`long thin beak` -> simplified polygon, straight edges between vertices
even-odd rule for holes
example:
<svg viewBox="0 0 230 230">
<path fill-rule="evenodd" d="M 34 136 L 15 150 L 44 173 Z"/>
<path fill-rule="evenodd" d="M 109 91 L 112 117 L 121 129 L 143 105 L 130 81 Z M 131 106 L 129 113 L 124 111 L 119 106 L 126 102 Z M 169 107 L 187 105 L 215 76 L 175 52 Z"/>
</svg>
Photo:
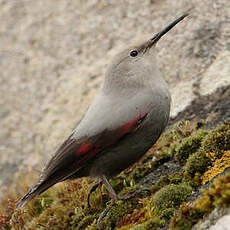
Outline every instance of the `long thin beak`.
<svg viewBox="0 0 230 230">
<path fill-rule="evenodd" d="M 161 31 L 159 32 L 152 38 L 151 37 L 149 45 L 150 47 L 154 44 L 164 35 L 169 31 L 177 24 L 190 14 L 187 13 L 183 15 L 171 23 Z"/>
</svg>

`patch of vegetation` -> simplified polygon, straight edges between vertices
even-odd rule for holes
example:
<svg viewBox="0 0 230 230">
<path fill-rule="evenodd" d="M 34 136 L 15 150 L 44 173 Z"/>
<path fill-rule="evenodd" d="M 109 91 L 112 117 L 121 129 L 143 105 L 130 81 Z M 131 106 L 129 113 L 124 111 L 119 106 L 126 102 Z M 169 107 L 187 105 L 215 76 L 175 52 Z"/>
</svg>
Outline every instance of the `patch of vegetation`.
<svg viewBox="0 0 230 230">
<path fill-rule="evenodd" d="M 206 156 L 206 154 L 201 151 L 199 151 L 189 157 L 187 161 L 185 167 L 184 165 L 185 175 L 188 176 L 189 178 L 193 178 L 195 175 L 199 175 L 199 176 L 206 171 L 211 164 L 212 163 L 210 158 Z"/>
<path fill-rule="evenodd" d="M 159 189 L 165 186 L 172 184 L 179 184 L 183 182 L 183 175 L 184 177 L 183 171 L 179 171 L 179 172 L 166 175 L 160 177 L 156 183 L 155 182 L 154 186 L 158 186 L 159 188 Z"/>
<path fill-rule="evenodd" d="M 186 162 L 189 156 L 195 153 L 201 146 L 202 141 L 207 133 L 207 131 L 201 130 L 199 130 L 194 134 L 182 140 L 182 142 L 176 146 L 175 151 L 175 159 L 182 165 L 184 165 Z"/>
<path fill-rule="evenodd" d="M 137 230 L 155 230 L 160 229 L 164 227 L 165 227 L 165 221 L 160 219 L 161 218 L 155 217 L 151 218 L 150 218 L 145 222 L 141 224 L 135 226 L 131 228 L 123 228 L 125 229 L 121 228 L 120 230 L 130 230 L 128 229 Z"/>
<path fill-rule="evenodd" d="M 161 218 L 165 219 L 169 219 L 173 214 L 175 210 L 179 207 L 182 202 L 186 201 L 189 196 L 190 196 L 192 192 L 192 188 L 189 185 L 185 184 L 173 185 L 175 184 L 171 184 L 164 187 L 157 192 L 153 198 L 152 202 L 153 204 L 154 209 L 154 213 Z"/>
<path fill-rule="evenodd" d="M 217 129 L 210 130 L 207 135 L 204 139 L 202 143 L 202 151 L 208 153 L 215 153 L 215 158 L 219 158 L 222 156 L 223 152 L 230 149 L 230 123 L 225 123 L 215 128 Z"/>
<path fill-rule="evenodd" d="M 161 229 L 166 227 L 170 223 L 170 229 L 189 229 L 205 215 L 209 213 L 216 207 L 230 206 L 230 197 L 229 193 L 230 183 L 230 173 L 226 175 L 223 179 L 218 178 L 209 191 L 205 191 L 201 198 L 199 198 L 193 203 L 186 203 L 191 193 L 229 166 L 230 159 L 230 124 L 226 123 L 212 130 L 205 131 L 201 129 L 200 123 L 195 124 L 186 121 L 182 121 L 175 125 L 169 130 L 165 132 L 155 145 L 149 151 L 142 160 L 123 172 L 116 178 L 109 181 L 117 193 L 122 196 L 134 190 L 140 189 L 139 182 L 145 177 L 149 175 L 153 175 L 157 168 L 159 172 L 157 177 L 153 181 L 157 181 L 149 187 L 150 193 L 146 193 L 136 196 L 129 200 L 125 201 L 118 201 L 112 206 L 105 186 L 92 193 L 91 198 L 92 207 L 89 208 L 87 204 L 87 196 L 89 189 L 94 184 L 85 178 L 74 181 L 69 181 L 53 187 L 44 193 L 38 196 L 25 207 L 19 210 L 15 211 L 14 206 L 18 197 L 22 195 L 28 188 L 28 181 L 24 179 L 20 180 L 21 187 L 17 185 L 17 190 L 11 186 L 8 192 L 10 200 L 6 199 L 0 202 L 0 229 L 7 230 L 30 229 L 53 230 L 84 229 L 97 230 L 96 221 L 106 206 L 112 207 L 110 211 L 107 215 L 101 222 L 102 229 L 104 229 L 135 230 Z M 170 171 L 170 167 L 167 175 L 159 170 L 162 165 L 166 167 L 172 163 L 179 167 L 179 171 Z"/>
<path fill-rule="evenodd" d="M 229 207 L 230 205 L 230 191 L 229 193 L 230 185 L 230 172 L 229 172 L 224 176 L 220 177 L 215 180 L 213 184 L 211 184 L 210 189 L 204 191 L 202 196 L 197 199 L 193 205 L 185 204 L 181 205 L 179 209 L 176 214 L 175 214 L 171 220 L 170 227 L 171 230 L 185 230 L 189 229 L 200 220 L 204 217 L 203 216 L 208 214 L 217 207 Z"/>
<path fill-rule="evenodd" d="M 133 212 L 137 209 L 139 210 L 144 207 L 140 205 L 137 200 L 133 199 L 125 201 L 119 201 L 112 207 L 110 211 L 104 219 L 101 225 L 102 229 L 112 229 L 116 226 L 121 227 L 121 226 L 131 224 L 129 223 L 133 222 L 133 218 L 135 216 L 132 216 Z M 124 218 L 127 216 L 132 217 L 132 218 Z M 137 221 L 139 220 L 134 220 Z"/>
<path fill-rule="evenodd" d="M 208 131 L 202 139 L 200 147 L 194 154 L 190 155 L 184 167 L 186 177 L 193 178 L 196 185 L 197 186 L 199 186 L 202 182 L 202 175 L 212 167 L 216 164 L 217 159 L 221 158 L 223 154 L 226 150 L 230 149 L 230 124 L 228 123 L 224 123 L 215 129 Z M 222 171 L 225 169 L 223 166 Z M 220 174 L 220 171 L 216 172 Z M 226 163 L 226 167 L 228 166 Z M 213 176 L 215 176 L 214 173 Z"/>
<path fill-rule="evenodd" d="M 216 159 L 216 160 L 212 162 L 212 167 L 211 167 L 203 174 L 201 180 L 202 178 L 202 184 L 204 184 L 208 182 L 215 176 L 222 172 L 227 168 L 230 168 L 230 150 L 223 152 L 222 157 L 220 159 Z"/>
</svg>

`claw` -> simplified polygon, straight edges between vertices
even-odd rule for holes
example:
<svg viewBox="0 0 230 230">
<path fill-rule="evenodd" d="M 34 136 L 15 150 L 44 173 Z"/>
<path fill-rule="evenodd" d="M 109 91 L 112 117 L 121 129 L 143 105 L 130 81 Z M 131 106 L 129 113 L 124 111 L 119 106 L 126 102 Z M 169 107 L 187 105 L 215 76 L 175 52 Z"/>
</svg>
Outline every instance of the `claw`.
<svg viewBox="0 0 230 230">
<path fill-rule="evenodd" d="M 112 203 L 110 207 L 108 207 L 102 212 L 97 221 L 97 224 L 98 230 L 101 230 L 100 223 L 103 218 L 106 217 L 106 216 L 111 209 L 112 207 L 115 203 L 114 199 L 113 201 L 112 199 Z"/>
<path fill-rule="evenodd" d="M 91 189 L 90 191 L 91 193 L 91 190 L 95 191 L 95 190 L 99 185 L 101 183 L 104 183 L 107 188 L 112 199 L 112 203 L 110 207 L 108 207 L 102 212 L 97 221 L 97 226 L 99 230 L 101 230 L 100 225 L 101 220 L 106 216 L 111 209 L 114 204 L 115 204 L 115 200 L 126 200 L 130 199 L 134 197 L 138 194 L 144 193 L 145 192 L 149 192 L 147 193 L 151 194 L 151 190 L 147 188 L 146 188 L 135 190 L 126 195 L 122 196 L 118 196 L 115 192 L 105 176 L 102 176 L 101 179 L 100 183 L 94 185 Z M 93 188 L 96 187 L 95 189 Z"/>
<path fill-rule="evenodd" d="M 91 195 L 98 187 L 102 182 L 98 182 L 92 186 L 88 194 L 87 198 L 87 202 L 89 209 L 91 206 L 90 201 L 90 197 Z"/>
<path fill-rule="evenodd" d="M 147 192 L 148 192 L 150 196 L 151 192 L 151 190 L 147 188 L 143 188 L 143 189 L 134 190 L 130 192 L 130 193 L 123 196 L 118 196 L 118 199 L 121 200 L 127 200 L 132 198 L 139 194 Z"/>
</svg>

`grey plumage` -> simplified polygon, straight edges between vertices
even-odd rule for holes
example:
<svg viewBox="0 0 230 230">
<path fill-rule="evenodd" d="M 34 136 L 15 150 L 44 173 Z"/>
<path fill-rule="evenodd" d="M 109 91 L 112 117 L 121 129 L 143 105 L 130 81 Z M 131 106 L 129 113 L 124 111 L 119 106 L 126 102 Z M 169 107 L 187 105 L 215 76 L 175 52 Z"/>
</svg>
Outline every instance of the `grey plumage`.
<svg viewBox="0 0 230 230">
<path fill-rule="evenodd" d="M 39 180 L 25 195 L 17 204 L 17 208 L 22 207 L 33 198 L 58 182 L 68 179 L 78 178 L 84 176 L 96 177 L 101 179 L 113 177 L 129 166 L 137 161 L 155 142 L 163 131 L 167 124 L 169 118 L 170 106 L 170 94 L 166 83 L 157 66 L 155 47 L 156 42 L 167 32 L 187 15 L 187 13 L 176 20 L 163 30 L 155 35 L 153 38 L 137 46 L 130 47 L 121 52 L 113 59 L 106 72 L 104 83 L 100 92 L 80 123 L 66 141 L 61 145 L 42 172 Z"/>
</svg>

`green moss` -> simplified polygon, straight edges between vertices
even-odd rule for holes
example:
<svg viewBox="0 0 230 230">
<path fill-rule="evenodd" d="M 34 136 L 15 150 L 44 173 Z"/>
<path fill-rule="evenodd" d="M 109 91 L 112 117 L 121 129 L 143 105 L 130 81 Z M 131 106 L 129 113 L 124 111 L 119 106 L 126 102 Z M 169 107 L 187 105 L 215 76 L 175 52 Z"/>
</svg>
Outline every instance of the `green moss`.
<svg viewBox="0 0 230 230">
<path fill-rule="evenodd" d="M 203 213 L 198 211 L 198 210 L 191 208 L 191 206 L 185 203 L 183 203 L 180 207 L 179 211 L 177 211 L 175 215 L 171 218 L 169 229 L 172 230 L 190 230 L 194 224 L 195 224 L 203 217 Z"/>
<path fill-rule="evenodd" d="M 228 172 L 225 176 L 217 178 L 213 184 L 211 184 L 210 189 L 205 191 L 204 190 L 203 198 L 198 200 L 196 203 L 196 207 L 200 210 L 204 212 L 206 211 L 210 211 L 215 207 L 229 207 L 230 205 L 230 172 Z"/>
<path fill-rule="evenodd" d="M 170 184 L 178 184 L 182 182 L 183 182 L 183 177 L 184 175 L 182 171 L 179 171 L 179 172 L 172 174 L 168 176 L 170 181 Z"/>
<path fill-rule="evenodd" d="M 147 221 L 132 228 L 129 230 L 156 230 L 161 228 L 165 226 L 166 222 L 158 217 L 153 217 L 147 220 Z"/>
<path fill-rule="evenodd" d="M 72 229 L 78 230 L 82 230 L 86 228 L 88 226 L 92 224 L 97 217 L 97 215 L 93 214 L 95 215 L 89 215 L 82 218 L 83 219 L 78 222 L 74 221 L 72 223 Z M 96 226 L 95 227 L 96 229 Z"/>
<path fill-rule="evenodd" d="M 208 132 L 202 143 L 202 148 L 203 152 L 209 153 L 211 152 L 216 154 L 214 155 L 218 158 L 222 156 L 223 152 L 230 149 L 230 123 L 224 123 L 215 129 Z"/>
<path fill-rule="evenodd" d="M 203 216 L 208 214 L 217 207 L 230 207 L 230 172 L 228 172 L 225 176 L 217 178 L 214 182 L 215 183 L 211 184 L 210 189 L 204 191 L 202 196 L 198 198 L 192 206 L 187 204 L 183 204 L 171 220 L 170 227 L 171 230 L 184 230 L 191 229 L 193 225 L 203 218 Z"/>
<path fill-rule="evenodd" d="M 173 184 L 178 184 L 182 182 L 183 178 L 183 173 L 184 172 L 180 171 L 173 174 L 170 174 L 162 176 L 160 178 L 156 183 L 156 185 L 158 185 L 162 187 L 166 185 Z"/>
<path fill-rule="evenodd" d="M 224 124 L 214 129 L 209 131 L 203 135 L 202 141 L 201 141 L 199 150 L 195 153 L 189 156 L 189 157 L 184 167 L 185 172 L 185 176 L 187 176 L 195 179 L 199 177 L 212 166 L 215 159 L 222 157 L 222 155 L 226 150 L 230 149 L 230 124 Z M 196 178 L 194 177 L 198 175 Z"/>
<path fill-rule="evenodd" d="M 205 153 L 201 151 L 199 151 L 189 157 L 184 167 L 185 172 L 185 176 L 192 178 L 198 173 L 200 175 L 206 171 L 209 165 L 210 167 L 211 163 L 211 159 L 208 157 L 207 157 Z"/>
<path fill-rule="evenodd" d="M 193 123 L 185 120 L 181 120 L 183 121 L 180 121 L 173 126 L 172 131 L 175 134 L 176 138 L 174 140 L 182 139 L 187 137 L 191 136 L 192 133 L 198 129 L 197 127 L 197 123 Z"/>
<path fill-rule="evenodd" d="M 122 201 L 120 200 L 119 202 L 118 200 L 114 206 L 113 205 L 110 211 L 101 223 L 101 228 L 104 229 L 112 229 L 116 226 L 119 225 L 119 222 L 121 218 L 130 213 L 136 208 L 137 208 L 141 205 L 139 205 L 137 200 L 130 200 Z"/>
<path fill-rule="evenodd" d="M 141 165 L 137 165 L 134 170 L 130 173 L 126 179 L 126 181 L 133 181 L 135 183 L 139 181 L 141 179 L 146 175 L 150 173 L 153 169 L 151 163 L 149 162 L 147 162 Z"/>
<path fill-rule="evenodd" d="M 201 147 L 201 143 L 207 132 L 203 130 L 200 130 L 196 132 L 191 136 L 186 138 L 179 144 L 175 147 L 175 158 L 181 165 L 185 164 L 186 161 L 189 156 L 193 154 Z"/>
<path fill-rule="evenodd" d="M 153 201 L 154 212 L 156 215 L 164 219 L 169 219 L 172 215 L 175 209 L 178 208 L 181 203 L 186 200 L 190 196 L 192 192 L 192 188 L 188 185 L 184 184 L 176 185 L 171 184 L 173 185 L 168 185 L 163 188 L 156 193 L 154 197 L 152 203 Z"/>
<path fill-rule="evenodd" d="M 181 121 L 173 125 L 173 126 L 169 131 L 163 134 L 161 138 L 157 141 L 157 147 L 159 148 L 161 156 L 162 154 L 165 155 L 172 157 L 174 156 L 178 147 L 184 139 L 189 137 L 197 130 L 197 126 L 196 123 L 192 123 L 187 121 Z"/>
</svg>

